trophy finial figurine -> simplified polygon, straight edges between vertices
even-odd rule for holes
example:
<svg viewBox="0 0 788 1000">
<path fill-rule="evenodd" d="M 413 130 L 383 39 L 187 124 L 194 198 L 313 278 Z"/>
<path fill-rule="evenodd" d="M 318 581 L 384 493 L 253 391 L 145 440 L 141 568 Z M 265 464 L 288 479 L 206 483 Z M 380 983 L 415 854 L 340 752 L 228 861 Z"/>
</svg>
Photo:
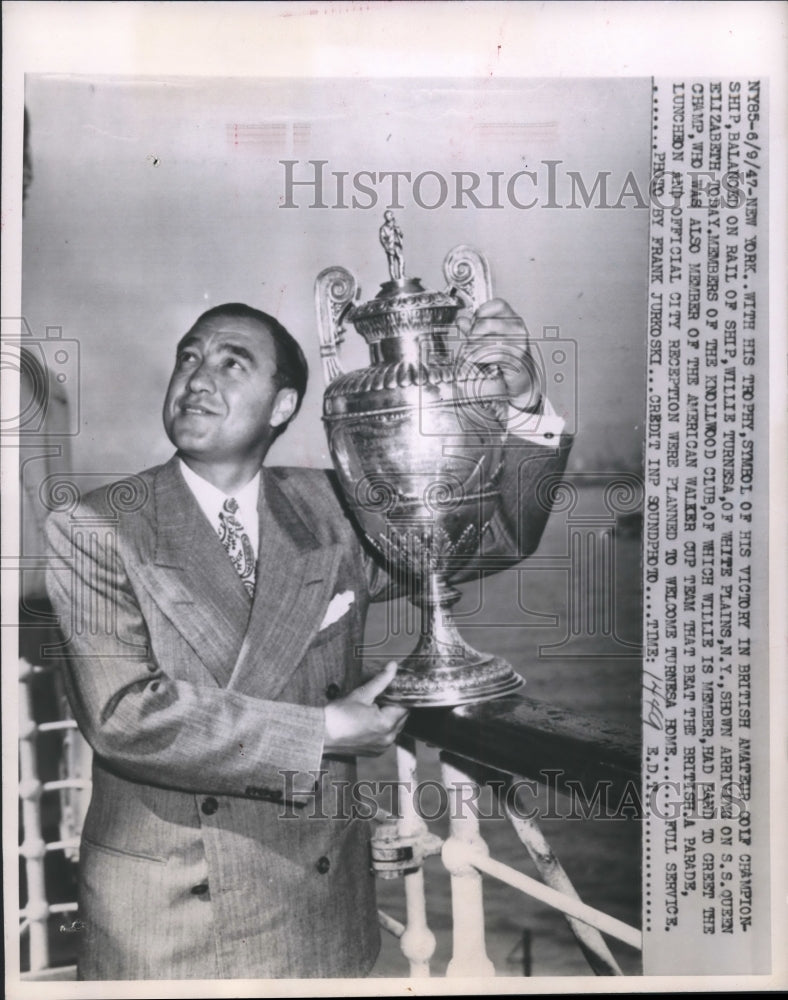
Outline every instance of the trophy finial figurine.
<svg viewBox="0 0 788 1000">
<path fill-rule="evenodd" d="M 404 276 L 404 265 L 403 234 L 396 222 L 391 210 L 386 210 L 384 214 L 384 222 L 379 231 L 379 238 L 387 256 L 390 277 L 393 281 L 402 280 Z"/>
</svg>

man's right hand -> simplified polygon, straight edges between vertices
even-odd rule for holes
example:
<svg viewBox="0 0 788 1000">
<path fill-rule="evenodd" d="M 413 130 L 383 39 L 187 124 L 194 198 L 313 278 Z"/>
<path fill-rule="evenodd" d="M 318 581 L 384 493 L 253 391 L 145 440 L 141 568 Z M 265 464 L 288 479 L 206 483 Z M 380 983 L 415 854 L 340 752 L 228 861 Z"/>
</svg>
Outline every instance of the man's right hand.
<svg viewBox="0 0 788 1000">
<path fill-rule="evenodd" d="M 331 703 L 324 708 L 325 728 L 324 754 L 374 756 L 384 752 L 394 741 L 404 725 L 408 714 L 408 709 L 393 705 L 377 706 L 374 699 L 385 690 L 396 674 L 397 664 L 393 660 L 381 672 L 346 696 Z"/>
</svg>

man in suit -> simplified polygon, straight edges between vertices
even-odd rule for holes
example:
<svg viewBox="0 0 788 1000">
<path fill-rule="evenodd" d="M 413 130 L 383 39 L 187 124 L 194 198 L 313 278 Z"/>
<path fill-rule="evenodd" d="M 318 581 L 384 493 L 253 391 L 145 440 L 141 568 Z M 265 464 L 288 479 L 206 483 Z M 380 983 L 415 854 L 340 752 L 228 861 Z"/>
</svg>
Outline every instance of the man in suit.
<svg viewBox="0 0 788 1000">
<path fill-rule="evenodd" d="M 271 442 L 297 412 L 306 384 L 306 366 L 299 346 L 274 318 L 246 306 L 229 305 L 206 312 L 180 341 L 162 417 L 177 454 L 167 463 L 88 495 L 49 519 L 49 593 L 68 637 L 67 686 L 75 717 L 94 750 L 93 792 L 81 846 L 79 916 L 82 925 L 79 967 L 81 979 L 355 977 L 369 973 L 379 948 L 373 878 L 369 872 L 367 824 L 333 801 L 333 790 L 354 781 L 356 756 L 376 754 L 390 746 L 406 720 L 404 709 L 374 703 L 394 675 L 394 663 L 364 684 L 358 655 L 368 603 L 386 592 L 386 572 L 370 558 L 323 470 L 262 467 Z M 489 550 L 514 563 L 535 548 L 548 514 L 534 499 L 539 477 L 562 470 L 570 442 L 550 435 L 512 449 L 504 472 L 502 509 L 490 527 Z M 504 366 L 514 407 L 530 394 L 524 326 L 504 302 L 495 301 L 480 308 L 470 336 L 492 361 L 499 329 L 523 331 L 518 364 Z"/>
</svg>

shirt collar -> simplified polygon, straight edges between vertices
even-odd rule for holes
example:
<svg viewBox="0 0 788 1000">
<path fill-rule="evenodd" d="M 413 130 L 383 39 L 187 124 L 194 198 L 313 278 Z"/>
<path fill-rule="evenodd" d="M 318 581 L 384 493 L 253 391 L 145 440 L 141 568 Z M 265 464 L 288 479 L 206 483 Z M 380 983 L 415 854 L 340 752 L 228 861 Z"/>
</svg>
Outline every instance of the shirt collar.
<svg viewBox="0 0 788 1000">
<path fill-rule="evenodd" d="M 219 515 L 225 501 L 229 496 L 233 496 L 238 503 L 237 516 L 249 537 L 256 555 L 257 551 L 258 521 L 258 499 L 261 475 L 259 471 L 244 487 L 232 494 L 225 493 L 197 474 L 179 458 L 179 465 L 183 478 L 212 527 L 217 528 Z"/>
</svg>

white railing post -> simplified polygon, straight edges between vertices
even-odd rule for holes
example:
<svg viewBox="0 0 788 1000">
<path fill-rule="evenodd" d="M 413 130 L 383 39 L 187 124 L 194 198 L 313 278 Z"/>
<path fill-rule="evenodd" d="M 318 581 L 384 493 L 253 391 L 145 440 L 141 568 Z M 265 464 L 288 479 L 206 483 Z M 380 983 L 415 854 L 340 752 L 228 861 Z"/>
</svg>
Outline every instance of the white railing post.
<svg viewBox="0 0 788 1000">
<path fill-rule="evenodd" d="M 38 774 L 36 756 L 37 727 L 34 718 L 32 685 L 34 674 L 33 667 L 25 659 L 20 659 L 19 738 L 19 763 L 20 769 L 19 794 L 22 804 L 22 817 L 23 841 L 18 851 L 24 859 L 27 888 L 27 903 L 24 911 L 29 935 L 30 967 L 32 973 L 47 968 L 49 963 L 48 930 L 49 907 L 46 892 L 44 862 L 46 847 L 42 831 L 40 808 L 41 784 Z"/>
<path fill-rule="evenodd" d="M 473 780 L 444 760 L 442 766 L 443 781 L 448 795 L 450 815 L 450 838 L 443 844 L 442 859 L 451 877 L 452 918 L 453 922 L 453 956 L 447 968 L 447 977 L 479 976 L 495 976 L 495 969 L 486 952 L 482 877 L 473 866 L 472 857 L 487 856 L 487 847 L 480 834 L 479 821 L 471 803 L 466 802 L 463 791 Z"/>
<path fill-rule="evenodd" d="M 436 946 L 436 940 L 427 923 L 423 868 L 404 875 L 407 922 L 405 929 L 400 938 L 401 950 L 410 963 L 411 977 L 430 977 L 430 962 Z M 417 760 L 414 741 L 402 737 L 396 749 L 399 786 L 398 790 L 399 814 L 398 830 L 401 837 L 417 837 L 426 833 L 426 824 L 416 810 L 415 801 L 417 778 Z"/>
</svg>

